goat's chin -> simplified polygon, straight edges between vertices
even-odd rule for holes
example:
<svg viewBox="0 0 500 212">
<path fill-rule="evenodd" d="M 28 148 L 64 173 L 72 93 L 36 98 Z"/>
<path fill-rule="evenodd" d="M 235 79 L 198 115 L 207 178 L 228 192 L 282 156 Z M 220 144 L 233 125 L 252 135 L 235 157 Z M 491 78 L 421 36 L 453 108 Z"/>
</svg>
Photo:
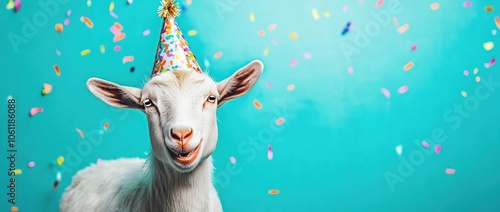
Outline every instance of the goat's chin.
<svg viewBox="0 0 500 212">
<path fill-rule="evenodd" d="M 199 163 L 201 159 L 202 154 L 203 142 L 200 142 L 197 147 L 192 150 L 187 156 L 182 157 L 177 154 L 165 145 L 166 153 L 167 151 L 166 158 L 167 160 L 169 165 L 174 169 L 179 172 L 189 172 L 196 168 Z"/>
</svg>

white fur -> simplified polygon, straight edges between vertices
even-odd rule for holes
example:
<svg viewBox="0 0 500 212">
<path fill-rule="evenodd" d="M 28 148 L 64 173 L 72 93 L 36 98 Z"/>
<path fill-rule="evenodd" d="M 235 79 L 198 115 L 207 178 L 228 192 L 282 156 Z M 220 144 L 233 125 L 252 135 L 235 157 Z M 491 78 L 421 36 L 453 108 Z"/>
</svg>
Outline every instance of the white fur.
<svg viewBox="0 0 500 212">
<path fill-rule="evenodd" d="M 203 211 L 219 212 L 223 210 L 212 182 L 213 165 L 211 154 L 214 150 L 217 142 L 217 134 L 216 109 L 228 100 L 242 95 L 250 90 L 260 75 L 264 65 L 259 61 L 253 61 L 229 78 L 217 84 L 208 75 L 194 73 L 190 71 L 178 71 L 168 72 L 152 78 L 142 89 L 118 85 L 110 82 L 94 78 L 89 79 L 87 84 L 91 92 L 105 102 L 113 106 L 140 109 L 147 115 L 152 153 L 146 160 L 135 158 L 127 159 L 123 158 L 94 164 L 80 171 L 75 175 L 71 184 L 62 196 L 59 208 L 61 212 L 105 212 L 114 211 L 118 212 Z M 192 161 L 186 164 L 174 160 L 169 151 L 181 151 L 178 142 L 171 135 L 171 130 L 177 127 L 189 127 L 192 131 L 191 139 L 182 147 L 182 151 L 191 151 L 199 145 L 199 151 Z M 209 95 L 217 95 L 217 102 L 206 101 Z M 153 106 L 147 107 L 143 104 L 148 98 L 153 102 Z"/>
</svg>

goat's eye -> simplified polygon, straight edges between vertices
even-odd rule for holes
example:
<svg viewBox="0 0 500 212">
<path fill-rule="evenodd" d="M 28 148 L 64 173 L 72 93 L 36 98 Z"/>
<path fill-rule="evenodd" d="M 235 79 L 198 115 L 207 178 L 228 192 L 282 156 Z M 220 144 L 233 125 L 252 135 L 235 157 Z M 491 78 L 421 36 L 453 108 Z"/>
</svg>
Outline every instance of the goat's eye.
<svg viewBox="0 0 500 212">
<path fill-rule="evenodd" d="M 216 96 L 214 95 L 209 95 L 207 99 L 208 102 L 213 103 L 216 101 Z"/>
<path fill-rule="evenodd" d="M 149 107 L 152 106 L 153 102 L 152 104 L 152 101 L 148 98 L 144 100 L 143 103 L 145 107 Z"/>
</svg>

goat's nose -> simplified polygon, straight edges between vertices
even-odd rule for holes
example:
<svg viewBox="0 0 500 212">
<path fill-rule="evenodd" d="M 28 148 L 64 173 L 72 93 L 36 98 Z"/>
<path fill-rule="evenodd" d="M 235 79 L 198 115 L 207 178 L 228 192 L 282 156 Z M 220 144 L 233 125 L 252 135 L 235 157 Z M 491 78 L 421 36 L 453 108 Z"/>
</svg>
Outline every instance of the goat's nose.
<svg viewBox="0 0 500 212">
<path fill-rule="evenodd" d="M 170 133 L 172 138 L 181 141 L 185 141 L 187 142 L 190 138 L 191 136 L 193 131 L 192 128 L 188 127 L 175 127 L 171 129 Z"/>
</svg>

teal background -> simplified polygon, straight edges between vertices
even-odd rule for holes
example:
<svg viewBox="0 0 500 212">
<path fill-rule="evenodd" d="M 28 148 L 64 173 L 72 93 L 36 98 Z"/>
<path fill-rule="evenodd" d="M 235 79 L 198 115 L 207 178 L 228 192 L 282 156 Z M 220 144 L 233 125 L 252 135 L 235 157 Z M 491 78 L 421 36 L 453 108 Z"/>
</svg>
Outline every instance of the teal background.
<svg viewBox="0 0 500 212">
<path fill-rule="evenodd" d="M 428 1 L 387 0 L 377 9 L 375 0 L 363 1 L 253 1 L 233 0 L 195 1 L 190 5 L 180 2 L 185 9 L 177 20 L 201 66 L 217 81 L 222 80 L 252 59 L 261 59 L 265 65 L 264 74 L 250 93 L 221 107 L 218 112 L 220 138 L 214 156 L 216 185 L 225 211 L 500 211 L 500 94 L 498 85 L 491 91 L 484 89 L 484 81 L 500 82 L 498 64 L 486 69 L 483 64 L 499 55 L 498 46 L 490 51 L 483 50 L 483 43 L 489 41 L 498 42 L 494 17 L 499 15 L 500 5 L 499 1 L 472 1 L 472 7 L 464 8 L 461 1 L 450 0 Z M 115 1 L 116 20 L 108 12 L 109 1 L 96 1 L 88 8 L 86 1 L 24 0 L 20 12 L 0 9 L 2 23 L 0 44 L 2 116 L 1 129 L 7 129 L 7 97 L 11 94 L 16 99 L 17 119 L 17 167 L 23 171 L 16 178 L 16 204 L 21 211 L 57 211 L 59 198 L 75 173 L 100 158 L 143 157 L 150 149 L 145 115 L 138 111 L 112 108 L 94 97 L 85 86 L 85 80 L 94 76 L 126 85 L 140 87 L 148 79 L 152 66 L 162 20 L 156 16 L 158 1 L 135 1 L 131 6 L 124 1 Z M 7 189 L 6 130 L 0 130 L 2 156 L 0 178 L 1 186 L 0 211 L 9 211 Z M 382 23 L 373 15 L 388 12 L 389 4 L 399 4 L 400 13 L 391 14 L 399 20 L 399 25 L 409 24 L 409 30 L 400 35 L 392 22 Z M 62 167 L 62 181 L 56 191 L 52 190 L 57 168 L 53 165 L 60 154 L 67 159 Z M 115 22 L 122 24 L 127 38 L 115 44 L 109 28 Z M 442 145 L 442 154 L 422 153 L 421 140 Z M 363 45 L 356 45 L 356 38 L 366 32 L 366 25 L 378 26 L 381 32 L 371 34 Z M 72 10 L 71 21 L 62 34 L 54 31 L 54 24 L 64 22 L 66 10 Z M 33 17 L 41 17 L 33 34 L 23 33 L 24 18 L 33 24 Z M 451 111 L 463 104 L 474 105 L 474 109 L 461 116 Z M 49 95 L 41 96 L 43 82 L 53 84 L 53 91 Z M 79 21 L 80 16 L 88 16 L 95 24 L 91 30 Z M 54 12 L 50 14 L 38 3 L 55 2 Z M 14 34 L 26 39 L 16 47 L 8 39 Z M 341 37 L 342 30 L 349 20 L 356 29 Z M 44 112 L 30 118 L 29 111 L 33 107 L 44 107 Z M 267 144 L 272 144 L 274 157 L 271 161 L 267 159 Z M 132 63 L 122 64 L 122 58 L 129 55 L 136 57 Z M 408 85 L 409 91 L 403 95 L 396 92 L 401 85 Z M 416 65 L 409 71 L 404 71 L 403 66 L 411 60 Z M 475 89 L 488 94 L 487 98 L 478 100 Z M 348 45 L 356 50 L 350 56 L 341 48 Z M 476 66 L 482 83 L 475 82 L 473 70 Z M 286 122 L 278 128 L 273 122 L 283 116 Z M 433 138 L 433 131 L 444 132 L 444 139 Z M 386 87 L 392 94 L 388 99 L 379 91 Z M 52 68 L 55 63 L 61 68 L 61 76 L 57 76 Z M 252 102 L 256 99 L 262 103 L 263 109 L 256 109 Z M 317 8 L 320 20 L 313 19 L 312 8 Z M 430 3 L 440 3 L 439 10 L 430 10 Z M 81 139 L 75 128 L 85 131 L 86 139 Z M 398 155 L 394 149 L 400 144 L 403 148 L 402 156 Z M 455 175 L 446 175 L 445 168 L 456 169 Z M 91 53 L 83 58 L 79 52 L 91 48 Z M 290 32 L 298 32 L 296 41 L 289 38 Z M 279 189 L 279 195 L 267 194 L 270 189 Z M 188 30 L 197 30 L 197 36 L 187 36 Z M 485 5 L 495 6 L 492 12 L 485 12 Z M 232 155 L 238 160 L 234 166 L 228 161 Z M 29 160 L 37 163 L 33 169 L 26 166 Z M 222 50 L 223 56 L 216 60 L 213 55 Z M 249 22 L 250 12 L 255 13 L 255 22 Z M 104 55 L 99 50 L 100 44 L 107 46 Z M 289 65 L 294 58 L 299 62 L 294 68 Z M 272 32 L 266 28 L 271 24 L 278 26 Z M 295 84 L 295 90 L 287 91 L 288 84 Z M 309 60 L 303 56 L 306 51 L 313 55 Z M 112 49 L 119 44 L 123 50 L 116 52 Z M 143 36 L 142 31 L 151 30 L 150 36 Z M 102 127 L 105 122 L 111 125 L 107 131 Z M 462 70 L 468 70 L 471 74 L 465 78 Z M 414 52 L 409 49 L 414 44 L 419 46 Z M 258 30 L 265 30 L 265 36 L 258 35 Z M 461 94 L 461 90 L 469 93 L 466 99 Z M 347 67 L 352 67 L 354 72 L 349 75 Z M 329 18 L 324 16 L 325 10 L 331 14 Z M 269 55 L 262 54 L 267 46 Z"/>
</svg>

